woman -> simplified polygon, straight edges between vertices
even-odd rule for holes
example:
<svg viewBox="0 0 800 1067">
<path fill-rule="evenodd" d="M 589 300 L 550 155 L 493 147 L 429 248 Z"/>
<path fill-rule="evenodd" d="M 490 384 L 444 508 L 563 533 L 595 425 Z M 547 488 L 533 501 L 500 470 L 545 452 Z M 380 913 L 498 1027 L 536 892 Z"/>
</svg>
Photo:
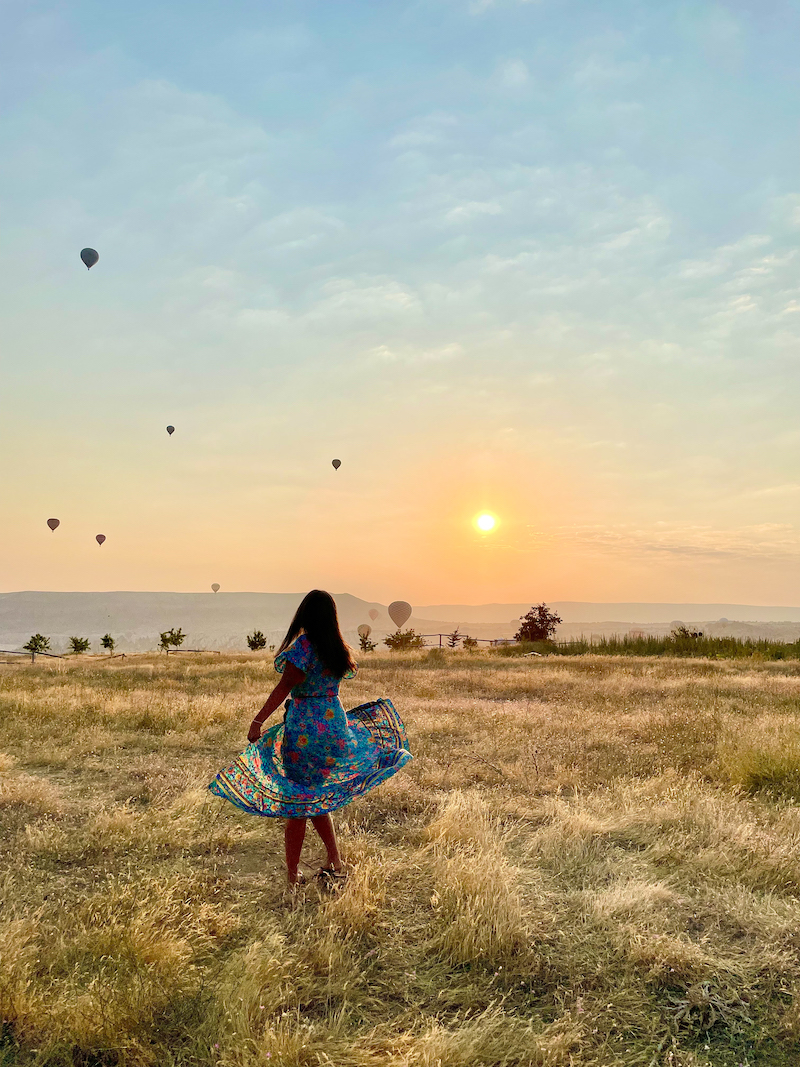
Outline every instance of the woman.
<svg viewBox="0 0 800 1067">
<path fill-rule="evenodd" d="M 341 679 L 354 677 L 357 668 L 340 632 L 335 602 L 329 593 L 314 589 L 302 600 L 275 659 L 275 668 L 283 676 L 251 723 L 248 735 L 249 747 L 209 785 L 209 790 L 247 812 L 268 817 L 286 817 L 285 842 L 288 883 L 293 887 L 304 880 L 298 869 L 308 818 L 326 847 L 327 858 L 317 877 L 330 884 L 343 879 L 342 862 L 330 813 L 392 776 L 411 759 L 404 726 L 389 700 L 376 700 L 345 713 L 338 694 Z M 287 698 L 285 720 L 261 734 L 262 724 Z"/>
</svg>

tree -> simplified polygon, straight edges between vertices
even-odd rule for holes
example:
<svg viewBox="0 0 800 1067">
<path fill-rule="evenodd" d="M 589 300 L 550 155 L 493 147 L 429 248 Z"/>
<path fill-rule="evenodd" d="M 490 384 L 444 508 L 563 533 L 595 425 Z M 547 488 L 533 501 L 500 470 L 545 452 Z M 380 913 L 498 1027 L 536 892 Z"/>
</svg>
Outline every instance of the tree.
<svg viewBox="0 0 800 1067">
<path fill-rule="evenodd" d="M 454 631 L 447 636 L 447 644 L 449 648 L 454 649 L 458 647 L 458 645 L 462 638 L 457 627 Z"/>
<path fill-rule="evenodd" d="M 89 650 L 90 644 L 89 640 L 85 638 L 74 636 L 69 638 L 71 653 L 79 655 Z"/>
<path fill-rule="evenodd" d="M 417 635 L 413 629 L 402 631 L 399 628 L 395 633 L 388 635 L 383 642 L 392 650 L 401 651 L 420 648 L 424 647 L 424 641 L 421 635 Z"/>
<path fill-rule="evenodd" d="M 34 663 L 36 653 L 44 653 L 48 651 L 50 647 L 50 639 L 38 633 L 32 636 L 29 640 L 22 648 L 31 653 L 31 659 Z"/>
<path fill-rule="evenodd" d="M 541 603 L 532 607 L 526 615 L 520 618 L 522 624 L 514 638 L 517 642 L 525 641 L 530 642 L 545 641 L 550 640 L 555 633 L 557 627 L 562 621 L 561 617 L 555 613 L 550 611 L 545 603 Z"/>
<path fill-rule="evenodd" d="M 464 649 L 472 649 L 477 648 L 478 644 L 478 640 L 468 635 L 466 635 L 463 640 L 463 645 Z"/>
<path fill-rule="evenodd" d="M 360 651 L 367 653 L 374 651 L 377 647 L 377 643 L 370 640 L 369 635 L 367 634 L 359 634 Z"/>
<path fill-rule="evenodd" d="M 252 634 L 248 634 L 246 638 L 247 643 L 251 651 L 258 651 L 266 648 L 267 640 L 264 634 L 259 630 L 254 630 Z"/>
<path fill-rule="evenodd" d="M 170 630 L 160 633 L 160 642 L 159 647 L 166 652 L 171 646 L 178 647 L 183 643 L 185 636 L 181 628 L 171 628 Z"/>
<path fill-rule="evenodd" d="M 115 639 L 108 633 L 101 638 L 101 646 L 105 649 L 107 649 L 110 655 L 112 655 L 116 646 Z"/>
</svg>

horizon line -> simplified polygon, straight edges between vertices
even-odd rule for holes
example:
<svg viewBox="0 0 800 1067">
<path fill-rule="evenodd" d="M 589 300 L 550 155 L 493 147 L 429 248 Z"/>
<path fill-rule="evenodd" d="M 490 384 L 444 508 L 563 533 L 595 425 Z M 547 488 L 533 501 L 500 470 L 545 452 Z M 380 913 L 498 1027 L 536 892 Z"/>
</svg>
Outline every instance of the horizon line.
<svg viewBox="0 0 800 1067">
<path fill-rule="evenodd" d="M 570 600 L 554 598 L 544 601 L 535 599 L 531 600 L 525 598 L 513 601 L 492 601 L 477 603 L 446 601 L 418 605 L 413 607 L 414 613 L 429 607 L 449 607 L 482 608 L 545 602 L 551 604 L 609 606 L 621 606 L 625 605 L 707 607 L 783 608 L 800 610 L 800 604 L 768 603 L 751 603 L 726 601 L 585 600 Z M 308 591 L 220 590 L 216 593 L 211 590 L 131 590 L 127 589 L 79 590 L 22 589 L 2 591 L 0 597 L 30 594 L 63 595 L 108 595 L 115 594 L 144 596 L 152 595 L 206 596 L 217 597 L 221 595 L 302 596 Z M 332 596 L 349 596 L 364 603 L 385 606 L 382 600 L 370 600 L 349 592 L 333 592 Z"/>
</svg>

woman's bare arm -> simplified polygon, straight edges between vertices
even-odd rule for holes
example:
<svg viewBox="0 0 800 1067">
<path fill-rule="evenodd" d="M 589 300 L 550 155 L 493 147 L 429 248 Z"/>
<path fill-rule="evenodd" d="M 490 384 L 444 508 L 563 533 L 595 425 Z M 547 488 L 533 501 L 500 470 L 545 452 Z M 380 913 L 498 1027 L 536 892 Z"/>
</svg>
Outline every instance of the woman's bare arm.
<svg viewBox="0 0 800 1067">
<path fill-rule="evenodd" d="M 287 664 L 280 680 L 257 715 L 253 718 L 248 734 L 248 741 L 252 743 L 258 740 L 261 735 L 261 727 L 266 719 L 284 702 L 294 687 L 302 683 L 306 674 L 292 663 Z"/>
</svg>

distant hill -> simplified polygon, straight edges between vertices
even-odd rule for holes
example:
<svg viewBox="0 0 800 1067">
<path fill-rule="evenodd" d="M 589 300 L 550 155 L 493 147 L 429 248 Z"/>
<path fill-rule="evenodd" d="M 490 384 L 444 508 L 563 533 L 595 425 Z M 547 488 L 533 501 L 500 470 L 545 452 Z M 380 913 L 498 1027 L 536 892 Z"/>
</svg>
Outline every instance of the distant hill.
<svg viewBox="0 0 800 1067">
<path fill-rule="evenodd" d="M 637 602 L 592 602 L 548 601 L 548 606 L 559 614 L 565 623 L 580 623 L 613 621 L 668 624 L 675 620 L 693 621 L 726 619 L 731 621 L 778 622 L 800 622 L 800 607 L 742 605 L 738 604 L 649 603 Z M 529 610 L 532 602 L 476 605 L 438 605 L 419 607 L 415 610 L 426 617 L 471 622 L 505 622 L 519 617 Z"/>
<path fill-rule="evenodd" d="M 800 607 L 729 604 L 656 603 L 628 602 L 609 603 L 593 602 L 549 601 L 547 605 L 563 619 L 556 636 L 563 640 L 583 636 L 587 638 L 627 633 L 631 630 L 656 635 L 667 634 L 678 621 L 701 629 L 710 635 L 794 641 L 800 638 Z M 510 637 L 519 626 L 518 619 L 529 610 L 531 603 L 474 605 L 430 605 L 417 608 L 415 612 L 428 618 L 448 621 L 424 624 L 432 630 L 458 625 L 462 633 L 468 632 L 477 637 Z"/>
<path fill-rule="evenodd" d="M 117 639 L 120 649 L 143 650 L 156 648 L 160 631 L 173 627 L 182 628 L 187 635 L 186 646 L 225 649 L 245 649 L 245 634 L 256 628 L 261 629 L 273 643 L 282 637 L 303 593 L 247 593 L 99 592 L 48 592 L 29 591 L 0 594 L 0 647 L 13 650 L 25 642 L 34 631 L 49 636 L 54 646 L 65 646 L 70 635 L 86 636 L 95 642 L 108 631 Z M 368 611 L 373 607 L 381 611 L 385 627 L 390 625 L 385 607 L 361 600 L 348 594 L 337 594 L 336 599 L 343 628 L 355 639 L 356 626 L 369 620 Z"/>
<path fill-rule="evenodd" d="M 96 649 L 100 637 L 108 631 L 117 639 L 120 650 L 141 651 L 156 648 L 160 631 L 179 626 L 187 635 L 186 647 L 245 650 L 245 635 L 257 627 L 265 633 L 270 643 L 278 644 L 303 593 L 251 593 L 247 592 L 191 593 L 163 592 L 65 592 L 25 591 L 0 594 L 0 649 L 18 650 L 34 631 L 50 637 L 54 649 L 65 648 L 70 635 L 88 637 Z M 666 633 L 674 621 L 703 626 L 708 632 L 747 636 L 765 636 L 793 640 L 800 636 L 800 608 L 721 604 L 680 604 L 551 602 L 550 607 L 561 615 L 564 622 L 558 636 L 624 633 L 633 628 L 655 633 Z M 447 633 L 455 628 L 479 638 L 511 637 L 531 602 L 477 605 L 432 605 L 416 607 L 408 624 L 423 634 Z M 388 617 L 386 605 L 342 593 L 335 595 L 343 630 L 350 643 L 357 644 L 356 628 L 362 623 L 370 623 L 378 640 L 395 628 Z M 370 608 L 380 613 L 374 623 L 369 617 Z"/>
</svg>

